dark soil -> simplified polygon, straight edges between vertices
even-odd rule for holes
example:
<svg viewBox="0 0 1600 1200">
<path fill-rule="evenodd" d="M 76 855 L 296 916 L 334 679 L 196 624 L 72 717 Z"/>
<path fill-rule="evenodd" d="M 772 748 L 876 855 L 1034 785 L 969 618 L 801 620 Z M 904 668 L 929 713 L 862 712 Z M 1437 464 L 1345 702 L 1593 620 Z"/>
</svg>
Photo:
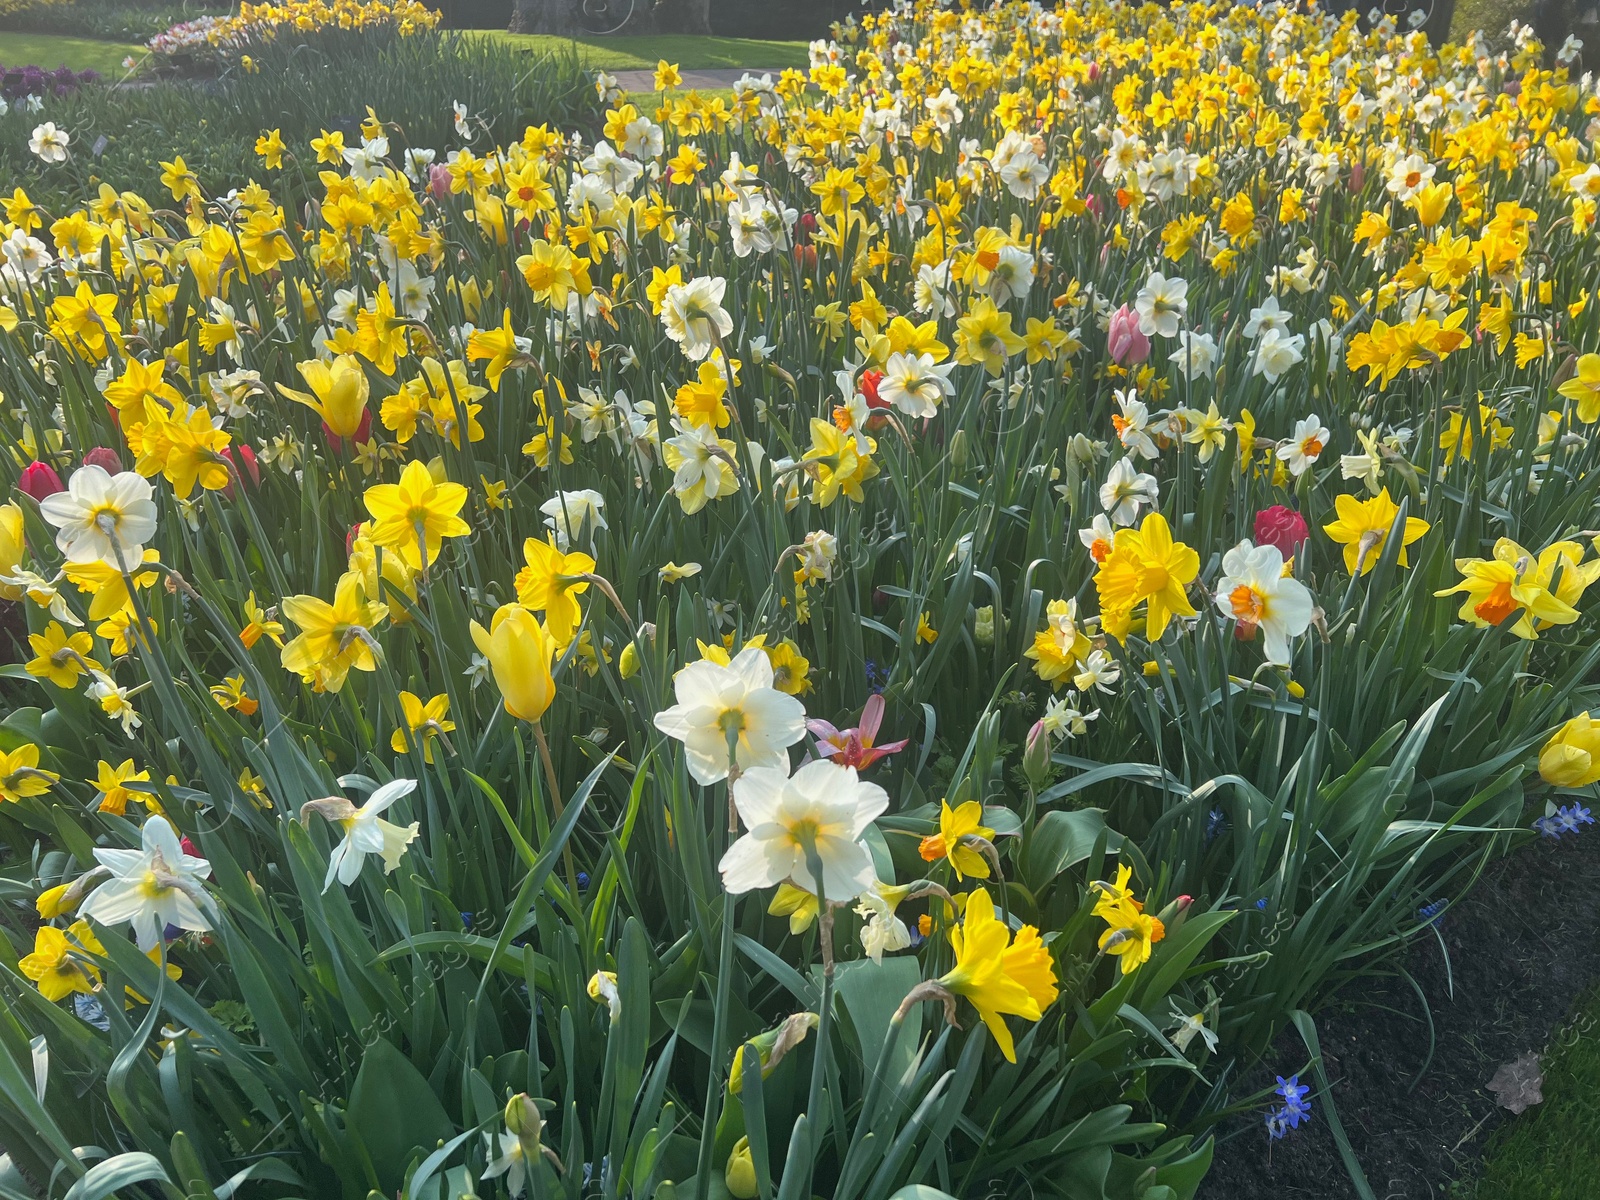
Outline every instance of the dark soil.
<svg viewBox="0 0 1600 1200">
<path fill-rule="evenodd" d="M 1335 1107 L 1377 1200 L 1423 1200 L 1471 1194 L 1456 1184 L 1473 1179 L 1486 1138 L 1511 1117 L 1485 1088 L 1497 1068 L 1529 1051 L 1539 1052 L 1583 991 L 1600 977 L 1600 831 L 1557 842 L 1540 841 L 1492 865 L 1469 897 L 1445 910 L 1437 925 L 1450 962 L 1433 936 L 1420 935 L 1401 957 L 1379 968 L 1389 974 L 1356 982 L 1315 1014 Z M 1271 1143 L 1260 1114 L 1226 1123 L 1220 1130 L 1214 1168 L 1199 1191 L 1199 1200 L 1340 1200 L 1357 1197 L 1327 1123 L 1325 1102 L 1314 1094 L 1312 1120 Z M 1292 1030 L 1280 1039 L 1274 1056 L 1245 1078 L 1240 1095 L 1273 1084 L 1273 1069 L 1285 1073 L 1305 1063 L 1306 1049 Z M 1432 1013 L 1436 1044 L 1430 1063 L 1428 1021 L 1416 992 L 1394 968 L 1403 967 L 1423 990 Z"/>
</svg>

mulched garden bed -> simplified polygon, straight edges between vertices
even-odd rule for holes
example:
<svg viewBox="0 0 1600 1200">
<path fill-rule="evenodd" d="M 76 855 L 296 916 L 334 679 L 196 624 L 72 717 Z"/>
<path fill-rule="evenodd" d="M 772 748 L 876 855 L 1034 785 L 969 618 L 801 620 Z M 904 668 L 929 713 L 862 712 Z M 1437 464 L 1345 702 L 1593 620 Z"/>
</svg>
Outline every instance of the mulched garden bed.
<svg viewBox="0 0 1600 1200">
<path fill-rule="evenodd" d="M 1428 1063 L 1428 1023 L 1416 991 L 1400 974 L 1360 981 L 1315 1015 L 1337 1112 L 1376 1197 L 1410 1200 L 1451 1195 L 1452 1182 L 1473 1178 L 1485 1140 L 1511 1116 L 1485 1087 L 1499 1067 L 1529 1052 L 1538 1053 L 1582 992 L 1600 977 L 1600 834 L 1591 833 L 1557 843 L 1544 839 L 1492 865 L 1470 896 L 1442 913 L 1438 929 L 1449 952 L 1448 968 L 1437 939 L 1423 935 L 1398 960 L 1421 987 L 1431 1008 L 1437 1045 Z M 1223 1124 L 1212 1171 L 1199 1193 L 1199 1200 L 1281 1200 L 1300 1196 L 1329 1200 L 1356 1197 L 1326 1120 L 1326 1106 L 1315 1099 L 1312 1119 L 1279 1141 L 1270 1141 L 1260 1114 Z M 1265 1062 L 1241 1093 L 1272 1085 L 1274 1072 L 1296 1071 L 1306 1059 L 1305 1048 L 1291 1029 L 1277 1043 L 1276 1061 Z"/>
</svg>

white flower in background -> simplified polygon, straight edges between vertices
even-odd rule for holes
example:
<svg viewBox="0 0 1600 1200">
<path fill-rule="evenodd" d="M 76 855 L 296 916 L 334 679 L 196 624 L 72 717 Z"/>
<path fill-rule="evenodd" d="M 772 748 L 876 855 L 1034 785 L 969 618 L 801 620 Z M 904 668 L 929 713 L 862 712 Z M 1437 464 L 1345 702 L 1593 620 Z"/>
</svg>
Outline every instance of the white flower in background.
<svg viewBox="0 0 1600 1200">
<path fill-rule="evenodd" d="M 835 902 L 854 898 L 871 887 L 875 879 L 871 855 L 859 839 L 869 824 L 886 810 L 889 796 L 879 785 L 861 781 L 855 769 L 815 759 L 801 767 L 792 778 L 776 767 L 757 767 L 747 770 L 733 786 L 733 801 L 748 832 L 730 846 L 719 865 L 727 892 L 738 894 L 788 881 L 813 895 Z M 819 882 L 812 873 L 813 853 L 823 874 Z"/>
<path fill-rule="evenodd" d="M 365 182 L 370 182 L 383 173 L 386 168 L 384 161 L 389 152 L 389 144 L 386 137 L 381 136 L 371 139 L 364 139 L 360 147 L 346 147 L 343 151 L 343 156 L 352 176 Z"/>
<path fill-rule="evenodd" d="M 624 126 L 621 148 L 623 152 L 639 159 L 652 159 L 660 156 L 664 150 L 664 133 L 662 127 L 646 117 L 638 116 Z"/>
<path fill-rule="evenodd" d="M 889 356 L 878 391 L 879 397 L 910 416 L 928 418 L 934 417 L 941 401 L 955 392 L 948 378 L 954 364 L 937 365 L 931 354 L 896 352 Z"/>
<path fill-rule="evenodd" d="M 436 281 L 433 276 L 422 276 L 411 261 L 400 261 L 393 275 L 391 288 L 397 307 L 405 316 L 418 320 L 426 320 L 431 310 L 431 300 Z"/>
<path fill-rule="evenodd" d="M 158 523 L 151 482 L 128 470 L 113 476 L 96 464 L 78 469 L 69 480 L 67 490 L 47 497 L 40 503 L 41 515 L 57 529 L 57 544 L 69 562 L 106 562 L 118 567 L 118 552 L 129 565 L 140 561 L 145 543 L 154 533 Z"/>
<path fill-rule="evenodd" d="M 1584 42 L 1575 35 L 1569 34 L 1556 53 L 1556 61 L 1563 65 L 1569 64 L 1575 60 L 1583 49 Z"/>
<path fill-rule="evenodd" d="M 1185 1051 L 1196 1036 L 1201 1037 L 1207 1050 L 1214 1051 L 1219 1043 L 1219 1036 L 1205 1025 L 1205 1012 L 1187 1014 L 1177 1007 L 1177 999 L 1172 999 L 1172 1038 L 1173 1043 L 1180 1052 Z"/>
<path fill-rule="evenodd" d="M 1360 453 L 1340 455 L 1341 478 L 1345 480 L 1361 480 L 1370 494 L 1375 496 L 1379 493 L 1382 468 L 1382 453 L 1379 446 L 1378 430 L 1368 431 L 1357 430 L 1357 437 L 1362 449 Z M 1542 437 L 1541 441 L 1549 440 Z"/>
<path fill-rule="evenodd" d="M 1130 458 L 1124 457 L 1113 464 L 1099 493 L 1102 506 L 1116 525 L 1131 526 L 1138 517 L 1141 506 L 1154 507 L 1158 501 L 1158 482 L 1152 475 L 1137 472 Z"/>
<path fill-rule="evenodd" d="M 1179 348 L 1169 356 L 1169 361 L 1178 365 L 1189 381 L 1211 376 L 1215 370 L 1219 356 L 1215 340 L 1211 335 L 1182 329 L 1178 334 Z"/>
<path fill-rule="evenodd" d="M 876 963 L 880 963 L 885 952 L 895 952 L 911 946 L 910 930 L 896 914 L 896 907 L 910 889 L 874 882 L 862 895 L 854 911 L 865 920 L 860 935 L 865 953 Z"/>
<path fill-rule="evenodd" d="M 1114 530 L 1108 517 L 1103 514 L 1096 514 L 1088 527 L 1082 528 L 1077 531 L 1080 540 L 1089 553 L 1093 562 L 1100 563 L 1110 554 L 1114 543 Z"/>
<path fill-rule="evenodd" d="M 1010 156 L 999 170 L 999 177 L 1013 197 L 1031 201 L 1037 197 L 1041 188 L 1049 179 L 1049 167 L 1031 148 L 1021 150 Z"/>
<path fill-rule="evenodd" d="M 58 129 L 53 122 L 47 121 L 35 128 L 29 142 L 29 150 L 46 163 L 58 164 L 66 160 L 71 139 L 67 131 Z"/>
<path fill-rule="evenodd" d="M 1291 662 L 1290 639 L 1304 633 L 1309 626 L 1314 608 L 1310 591 L 1292 576 L 1284 577 L 1284 559 L 1277 547 L 1269 545 L 1256 546 L 1247 538 L 1224 555 L 1221 577 L 1216 588 L 1215 603 L 1222 613 L 1235 619 L 1239 633 L 1244 640 L 1252 638 L 1257 627 L 1264 633 L 1266 659 L 1274 664 L 1287 665 Z"/>
<path fill-rule="evenodd" d="M 775 247 L 773 224 L 781 225 L 781 221 L 769 222 L 770 209 L 764 198 L 757 194 L 740 194 L 727 207 L 727 221 L 735 254 L 742 259 L 754 253 L 767 253 Z"/>
<path fill-rule="evenodd" d="M 1100 710 L 1096 709 L 1087 713 L 1082 712 L 1066 696 L 1049 701 L 1040 722 L 1045 732 L 1053 737 L 1075 737 L 1084 735 L 1088 730 L 1088 723 L 1100 717 Z"/>
<path fill-rule="evenodd" d="M 457 134 L 464 139 L 470 139 L 471 133 L 468 121 L 468 110 L 466 105 L 458 101 L 452 101 L 452 107 L 454 128 Z"/>
<path fill-rule="evenodd" d="M 1591 163 L 1586 169 L 1570 178 L 1569 185 L 1571 191 L 1582 197 L 1589 199 L 1600 198 L 1600 163 Z"/>
<path fill-rule="evenodd" d="M 1019 246 L 1007 245 L 1000 250 L 997 263 L 991 274 L 987 287 L 989 294 L 997 305 L 1004 305 L 1015 299 L 1026 296 L 1032 286 L 1035 275 L 1035 264 L 1033 256 Z"/>
<path fill-rule="evenodd" d="M 627 193 L 643 172 L 643 166 L 632 159 L 618 155 L 614 148 L 605 140 L 598 141 L 590 155 L 583 159 L 582 165 L 585 172 L 602 180 L 613 193 Z"/>
<path fill-rule="evenodd" d="M 1287 335 L 1277 329 L 1268 329 L 1258 340 L 1253 360 L 1252 375 L 1265 375 L 1269 383 L 1276 383 L 1281 376 L 1303 360 L 1304 334 Z"/>
<path fill-rule="evenodd" d="M 304 823 L 313 811 L 344 830 L 344 837 L 331 853 L 323 891 L 329 890 L 335 879 L 347 888 L 359 877 L 366 855 L 375 854 L 381 856 L 385 874 L 392 873 L 397 867 L 408 846 L 419 834 L 419 822 L 402 827 L 382 819 L 381 814 L 416 787 L 416 780 L 400 778 L 379 786 L 359 808 L 342 796 L 308 801 L 301 808 L 301 818 Z"/>
<path fill-rule="evenodd" d="M 1074 685 L 1079 691 L 1087 692 L 1093 689 L 1109 694 L 1113 693 L 1113 687 L 1120 679 L 1121 669 L 1105 650 L 1094 649 L 1083 663 L 1083 670 L 1073 676 Z"/>
<path fill-rule="evenodd" d="M 806 581 L 832 582 L 839 552 L 837 536 L 825 531 L 810 531 L 796 552 L 801 565 L 797 573 Z"/>
<path fill-rule="evenodd" d="M 959 103 L 959 98 L 946 86 L 939 95 L 926 98 L 924 104 L 934 125 L 944 134 L 949 134 L 953 126 L 961 121 L 964 115 Z"/>
<path fill-rule="evenodd" d="M 1118 389 L 1114 393 L 1120 412 L 1112 420 L 1122 446 L 1131 453 L 1147 459 L 1159 458 L 1159 451 L 1150 433 L 1150 418 L 1147 406 L 1137 398 L 1137 392 L 1131 388 L 1126 391 Z"/>
<path fill-rule="evenodd" d="M 540 506 L 540 512 L 545 515 L 544 524 L 554 532 L 561 550 L 566 551 L 573 541 L 585 540 L 592 546 L 594 533 L 609 528 L 604 518 L 605 498 L 592 488 L 573 491 L 562 491 Z"/>
<path fill-rule="evenodd" d="M 1331 431 L 1324 427 L 1316 414 L 1312 414 L 1298 422 L 1291 436 L 1277 451 L 1277 458 L 1286 463 L 1291 474 L 1298 477 L 1312 466 L 1331 440 Z"/>
<path fill-rule="evenodd" d="M 132 738 L 136 729 L 142 725 L 142 721 L 132 702 L 133 691 L 119 686 L 110 675 L 96 671 L 94 675 L 94 681 L 86 689 L 87 698 L 98 705 L 107 716 L 120 722 L 125 736 Z"/>
<path fill-rule="evenodd" d="M 211 872 L 208 860 L 185 853 L 178 836 L 164 816 L 151 815 L 141 828 L 141 849 L 95 849 L 95 859 L 112 874 L 93 891 L 80 908 L 81 915 L 108 926 L 129 922 L 140 950 L 147 953 L 161 943 L 163 931 L 170 925 L 186 931 L 209 931 L 212 927 L 206 911 L 215 912 L 215 904 L 201 886 Z"/>
<path fill-rule="evenodd" d="M 676 435 L 662 444 L 663 463 L 673 472 L 672 492 L 679 500 L 686 515 L 692 515 L 704 508 L 707 503 L 740 490 L 739 476 L 731 461 L 730 442 L 725 446 L 714 430 L 708 426 L 673 420 L 672 427 Z"/>
<path fill-rule="evenodd" d="M 761 767 L 786 775 L 788 766 L 787 748 L 804 738 L 806 710 L 799 700 L 776 689 L 771 661 L 760 647 L 748 647 L 725 666 L 704 658 L 682 667 L 673 678 L 676 704 L 656 714 L 654 725 L 670 737 L 683 742 L 688 769 L 698 784 L 709 785 L 728 777 L 730 739 L 734 739 L 734 760 L 743 771 Z"/>
<path fill-rule="evenodd" d="M 913 291 L 914 307 L 919 314 L 930 315 L 940 318 L 949 318 L 955 315 L 957 306 L 950 288 L 951 263 L 947 260 L 936 265 L 922 264 L 919 268 Z"/>
<path fill-rule="evenodd" d="M 36 282 L 54 260 L 46 245 L 38 239 L 30 236 L 19 226 L 0 244 L 0 254 L 5 262 L 29 282 Z"/>
<path fill-rule="evenodd" d="M 1431 162 L 1419 155 L 1412 154 L 1397 160 L 1389 169 L 1385 184 L 1388 191 L 1403 203 L 1410 200 L 1432 181 L 1436 168 Z"/>
<path fill-rule="evenodd" d="M 721 305 L 726 289 L 726 280 L 719 277 L 696 277 L 685 283 L 669 287 L 663 299 L 661 318 L 667 336 L 679 344 L 688 359 L 698 361 L 708 356 L 718 340 L 731 336 L 733 328 L 732 318 Z"/>
<path fill-rule="evenodd" d="M 521 1139 L 511 1131 L 502 1131 L 499 1135 L 499 1155 L 493 1158 L 483 1172 L 482 1178 L 488 1180 L 505 1174 L 508 1192 L 513 1197 L 521 1196 L 526 1187 L 528 1166 Z M 493 1153 L 495 1146 L 494 1136 L 485 1131 L 483 1135 L 485 1156 L 489 1157 Z"/>
<path fill-rule="evenodd" d="M 1341 163 L 1336 151 L 1314 151 L 1307 160 L 1307 178 L 1312 187 L 1320 191 L 1332 186 L 1338 182 Z"/>
<path fill-rule="evenodd" d="M 429 177 L 429 170 L 438 155 L 434 149 L 414 147 L 405 150 L 403 159 L 405 175 L 414 183 L 421 183 Z"/>
<path fill-rule="evenodd" d="M 1292 315 L 1282 309 L 1275 295 L 1269 295 L 1261 306 L 1251 309 L 1249 318 L 1243 331 L 1245 337 L 1253 340 L 1268 330 L 1277 330 L 1287 333 Z"/>
<path fill-rule="evenodd" d="M 1178 333 L 1180 321 L 1187 315 L 1187 282 L 1181 278 L 1169 279 L 1159 272 L 1152 272 L 1135 299 L 1135 308 L 1140 318 L 1140 331 L 1147 337 L 1154 335 L 1173 338 Z"/>
</svg>

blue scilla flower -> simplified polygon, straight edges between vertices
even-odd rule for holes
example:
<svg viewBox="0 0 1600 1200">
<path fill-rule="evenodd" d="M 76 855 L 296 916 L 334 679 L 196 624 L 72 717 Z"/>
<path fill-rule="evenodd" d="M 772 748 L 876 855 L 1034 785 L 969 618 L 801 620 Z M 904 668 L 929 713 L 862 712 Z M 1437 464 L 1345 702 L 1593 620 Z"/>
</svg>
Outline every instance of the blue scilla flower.
<svg viewBox="0 0 1600 1200">
<path fill-rule="evenodd" d="M 1299 1083 L 1297 1075 L 1285 1079 L 1279 1075 L 1274 1091 L 1284 1102 L 1281 1111 L 1284 1120 L 1290 1128 L 1297 1128 L 1302 1120 L 1309 1116 L 1312 1107 L 1309 1097 L 1310 1087 Z"/>
<path fill-rule="evenodd" d="M 1280 1140 L 1285 1136 L 1289 1128 L 1284 1109 L 1278 1108 L 1268 1109 L 1265 1115 L 1265 1125 L 1270 1138 L 1274 1140 Z"/>
<path fill-rule="evenodd" d="M 1207 815 L 1204 832 L 1205 841 L 1209 844 L 1225 830 L 1227 824 L 1225 816 L 1220 809 L 1211 809 Z"/>
<path fill-rule="evenodd" d="M 590 877 L 587 872 L 579 871 L 576 878 L 578 889 L 581 891 L 586 891 L 590 883 Z"/>
</svg>

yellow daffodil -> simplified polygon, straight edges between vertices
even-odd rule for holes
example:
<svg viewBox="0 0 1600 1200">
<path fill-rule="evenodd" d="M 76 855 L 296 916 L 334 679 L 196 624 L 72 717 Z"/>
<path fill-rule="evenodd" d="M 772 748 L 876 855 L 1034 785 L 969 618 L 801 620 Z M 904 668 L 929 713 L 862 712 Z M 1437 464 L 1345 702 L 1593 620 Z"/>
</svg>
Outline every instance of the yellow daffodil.
<svg viewBox="0 0 1600 1200">
<path fill-rule="evenodd" d="M 969 800 L 952 809 L 947 800 L 941 802 L 939 831 L 922 839 L 918 851 L 924 861 L 936 862 L 943 858 L 949 862 L 959 880 L 969 877 L 986 880 L 991 875 L 991 866 L 983 850 L 973 844 L 974 840 L 991 844 L 997 831 L 982 824 L 983 806 L 978 800 Z"/>
<path fill-rule="evenodd" d="M 1037 1022 L 1059 993 L 1052 959 L 1033 925 L 1021 926 L 1013 942 L 1009 927 L 995 915 L 993 903 L 986 890 L 979 889 L 968 895 L 961 925 L 951 929 L 950 938 L 956 960 L 954 968 L 938 980 L 940 986 L 972 1003 L 1008 1061 L 1016 1063 L 1014 1040 L 1004 1019 L 1008 1014 Z"/>
<path fill-rule="evenodd" d="M 512 716 L 532 722 L 538 722 L 555 697 L 556 687 L 550 669 L 556 647 L 553 640 L 532 613 L 519 605 L 505 605 L 497 610 L 487 631 L 476 620 L 470 625 L 474 643 L 487 660 L 495 681 L 502 694 L 506 709 Z"/>
</svg>

